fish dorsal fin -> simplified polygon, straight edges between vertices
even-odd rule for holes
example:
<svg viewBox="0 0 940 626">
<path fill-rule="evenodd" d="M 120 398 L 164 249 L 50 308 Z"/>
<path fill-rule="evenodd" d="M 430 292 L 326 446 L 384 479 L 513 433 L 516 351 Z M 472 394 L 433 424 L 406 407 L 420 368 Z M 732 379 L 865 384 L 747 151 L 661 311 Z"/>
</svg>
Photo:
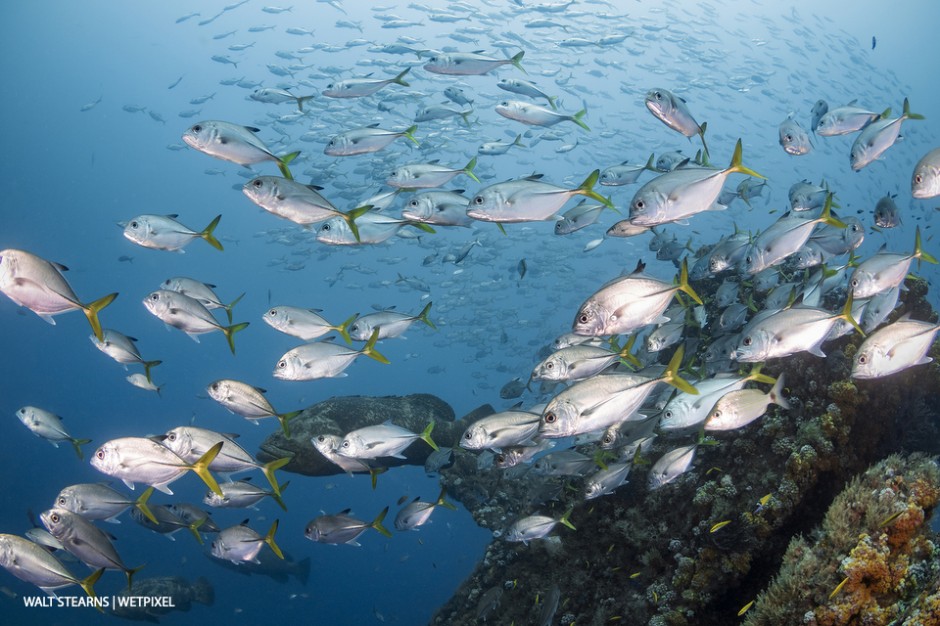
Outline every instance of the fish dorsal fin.
<svg viewBox="0 0 940 626">
<path fill-rule="evenodd" d="M 239 525 L 242 526 L 248 526 L 250 519 L 246 518 L 246 519 L 242 521 Z"/>
<path fill-rule="evenodd" d="M 346 515 L 350 514 L 352 509 L 350 508 L 346 508 L 339 512 L 338 515 Z"/>
<path fill-rule="evenodd" d="M 545 175 L 540 173 L 539 173 L 537 174 L 532 174 L 523 178 L 522 180 L 536 181 L 541 180 L 541 178 Z"/>
<path fill-rule="evenodd" d="M 320 191 L 324 189 L 324 187 L 318 185 L 310 184 L 308 185 L 304 185 L 308 188 L 314 191 Z"/>
<path fill-rule="evenodd" d="M 245 127 L 245 128 L 254 133 L 256 133 L 260 132 L 261 129 L 256 127 L 246 126 Z"/>
<path fill-rule="evenodd" d="M 451 190 L 451 193 L 459 194 L 463 194 L 465 191 L 465 189 L 454 189 L 456 190 Z"/>
<path fill-rule="evenodd" d="M 224 436 L 229 438 L 233 440 L 238 438 L 240 437 L 240 433 L 222 433 Z"/>
<path fill-rule="evenodd" d="M 436 164 L 440 162 L 440 159 L 435 159 L 428 161 L 428 164 Z"/>
<path fill-rule="evenodd" d="M 267 390 L 263 388 L 258 387 L 254 388 L 261 393 L 267 393 Z"/>
<path fill-rule="evenodd" d="M 367 126 L 365 127 L 368 128 L 377 128 L 379 127 L 379 123 L 377 121 L 376 123 L 370 124 Z"/>
<path fill-rule="evenodd" d="M 54 267 L 60 272 L 70 271 L 68 267 L 62 264 L 55 262 L 50 262 L 50 264 Z"/>
<path fill-rule="evenodd" d="M 643 259 L 639 259 L 635 268 L 631 274 L 639 274 L 643 272 L 646 266 L 646 264 L 641 260 Z"/>
</svg>

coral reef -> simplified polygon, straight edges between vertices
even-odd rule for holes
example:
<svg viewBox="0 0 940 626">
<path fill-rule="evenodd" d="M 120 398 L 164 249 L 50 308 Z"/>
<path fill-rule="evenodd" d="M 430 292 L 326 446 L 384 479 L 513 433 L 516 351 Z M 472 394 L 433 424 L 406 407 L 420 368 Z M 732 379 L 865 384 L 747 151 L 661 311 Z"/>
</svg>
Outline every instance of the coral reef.
<svg viewBox="0 0 940 626">
<path fill-rule="evenodd" d="M 768 363 L 763 373 L 786 376 L 789 412 L 776 408 L 741 430 L 715 434 L 716 445 L 699 446 L 693 470 L 655 492 L 646 490 L 647 465 L 633 467 L 629 483 L 612 495 L 584 503 L 581 479 L 542 478 L 478 464 L 476 457 L 461 454 L 454 466 L 441 472 L 442 484 L 472 512 L 477 522 L 498 536 L 517 518 L 535 513 L 560 517 L 570 506 L 577 531 L 555 530 L 556 537 L 524 545 L 495 540 L 488 548 L 478 568 L 433 619 L 432 624 L 478 624 L 476 600 L 487 590 L 501 585 L 506 591 L 488 619 L 501 623 L 531 624 L 539 610 L 535 601 L 555 583 L 562 591 L 557 613 L 562 624 L 724 625 L 740 621 L 739 610 L 757 597 L 777 573 L 790 540 L 818 526 L 835 498 L 855 476 L 894 452 L 920 450 L 935 454 L 940 416 L 940 370 L 936 362 L 905 371 L 883 380 L 849 381 L 852 358 L 862 338 L 854 334 L 826 344 L 827 358 L 801 354 Z M 871 514 L 877 521 L 852 534 L 840 560 L 827 563 L 823 587 L 814 593 L 814 604 L 792 619 L 753 622 L 769 624 L 802 624 L 806 610 L 828 606 L 827 597 L 844 577 L 850 579 L 833 599 L 847 609 L 864 592 L 890 615 L 909 610 L 922 616 L 908 624 L 929 624 L 930 611 L 937 611 L 936 575 L 928 564 L 935 557 L 925 520 L 933 505 L 928 494 L 937 488 L 936 476 L 923 469 L 931 464 L 919 456 L 905 462 L 890 458 L 898 468 L 895 498 Z M 892 314 L 890 321 L 911 310 L 919 319 L 931 319 L 924 281 L 908 279 L 907 303 Z M 887 591 L 868 584 L 867 563 L 884 563 L 879 582 Z M 644 455 L 654 460 L 666 450 L 689 442 L 662 441 Z M 868 623 L 839 621 L 821 608 L 814 624 Z M 899 510 L 903 512 L 882 529 L 877 525 Z M 909 604 L 918 592 L 922 598 L 916 605 Z M 910 475 L 900 470 L 920 467 Z M 936 344 L 930 356 L 940 357 Z M 704 286 L 699 293 L 715 292 Z"/>
<path fill-rule="evenodd" d="M 802 623 L 810 626 L 913 624 L 940 624 L 940 611 L 937 603 L 940 580 L 940 561 L 936 539 L 925 521 L 930 512 L 940 501 L 940 471 L 935 460 L 920 454 L 892 455 L 852 481 L 833 502 L 820 527 L 807 539 L 799 537 L 792 541 L 784 556 L 779 574 L 747 614 L 745 626 L 754 626 Z"/>
</svg>

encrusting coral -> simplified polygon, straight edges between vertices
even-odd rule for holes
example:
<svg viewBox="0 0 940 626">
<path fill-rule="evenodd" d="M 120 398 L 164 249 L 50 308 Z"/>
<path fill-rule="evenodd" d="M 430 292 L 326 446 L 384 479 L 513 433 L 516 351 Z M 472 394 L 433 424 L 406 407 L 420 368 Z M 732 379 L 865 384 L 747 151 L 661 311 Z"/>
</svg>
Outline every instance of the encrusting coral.
<svg viewBox="0 0 940 626">
<path fill-rule="evenodd" d="M 940 470 L 935 459 L 916 453 L 909 456 L 892 455 L 852 481 L 833 502 L 820 527 L 813 532 L 811 541 L 801 537 L 793 540 L 784 556 L 779 574 L 747 614 L 745 626 L 768 626 L 799 623 L 814 626 L 913 624 L 928 626 L 940 624 L 938 589 L 940 582 L 940 560 L 935 535 L 925 522 L 940 500 Z"/>
</svg>

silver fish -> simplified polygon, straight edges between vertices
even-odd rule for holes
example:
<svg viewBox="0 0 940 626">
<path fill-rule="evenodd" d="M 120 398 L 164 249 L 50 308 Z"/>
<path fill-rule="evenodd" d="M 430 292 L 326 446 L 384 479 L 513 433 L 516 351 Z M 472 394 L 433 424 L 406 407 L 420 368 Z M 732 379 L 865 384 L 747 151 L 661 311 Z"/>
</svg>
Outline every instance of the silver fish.
<svg viewBox="0 0 940 626">
<path fill-rule="evenodd" d="M 369 210 L 369 206 L 358 207 L 347 212 L 340 211 L 328 200 L 319 193 L 320 187 L 301 184 L 289 179 L 273 176 L 261 176 L 248 181 L 242 188 L 243 193 L 253 202 L 265 210 L 277 216 L 303 226 L 315 224 L 337 216 L 344 220 L 358 240 L 358 228 L 354 220 Z"/>
<path fill-rule="evenodd" d="M 850 149 L 850 163 L 853 170 L 858 171 L 877 159 L 896 142 L 900 134 L 901 126 L 906 119 L 923 120 L 925 116 L 910 112 L 908 99 L 904 98 L 903 112 L 900 117 L 891 119 L 885 118 L 879 119 L 872 122 L 862 130 Z"/>
<path fill-rule="evenodd" d="M 435 423 L 431 421 L 421 434 L 417 434 L 390 422 L 386 422 L 382 424 L 360 428 L 346 434 L 337 450 L 340 455 L 361 460 L 390 456 L 396 458 L 405 458 L 402 452 L 415 441 L 421 439 L 436 451 L 438 447 L 430 436 Z"/>
<path fill-rule="evenodd" d="M 715 202 L 728 176 L 733 173 L 742 173 L 754 177 L 764 179 L 762 175 L 744 166 L 742 162 L 742 144 L 740 138 L 736 145 L 729 167 L 723 170 L 708 168 L 679 168 L 661 175 L 644 184 L 636 193 L 630 203 L 630 220 L 635 225 L 652 226 L 685 219 L 701 212 L 712 209 Z"/>
<path fill-rule="evenodd" d="M 926 356 L 940 327 L 934 323 L 913 320 L 906 315 L 900 319 L 874 332 L 862 343 L 855 355 L 851 377 L 858 379 L 871 379 L 884 377 L 904 370 L 910 367 L 931 362 L 931 358 Z"/>
<path fill-rule="evenodd" d="M 207 120 L 193 124 L 182 136 L 183 141 L 191 147 L 219 159 L 239 164 L 246 167 L 253 164 L 268 161 L 275 161 L 285 178 L 292 179 L 288 164 L 298 156 L 300 152 L 293 152 L 278 158 L 255 134 L 261 130 L 254 127 L 242 126 L 228 122 L 216 120 Z"/>
<path fill-rule="evenodd" d="M 367 461 L 348 457 L 341 455 L 337 451 L 342 443 L 344 437 L 342 435 L 322 434 L 311 438 L 312 445 L 326 458 L 333 463 L 339 466 L 342 470 L 351 475 L 357 472 L 372 472 L 372 468 Z"/>
<path fill-rule="evenodd" d="M 537 178 L 528 178 L 509 181 L 488 186 L 479 191 L 471 201 L 467 213 L 471 218 L 483 221 L 507 223 L 544 220 L 551 219 L 564 204 L 575 195 L 585 195 L 611 207 L 610 201 L 593 191 L 599 175 L 599 170 L 594 170 L 581 185 L 573 189 L 569 189 L 543 182 Z"/>
<path fill-rule="evenodd" d="M 572 329 L 575 334 L 588 336 L 604 336 L 625 334 L 651 323 L 669 321 L 661 316 L 677 291 L 682 291 L 698 303 L 703 303 L 689 284 L 687 265 L 683 260 L 677 285 L 658 280 L 642 273 L 644 267 L 641 263 L 634 272 L 627 276 L 610 281 L 586 300 L 576 314 Z"/>
<path fill-rule="evenodd" d="M 163 289 L 150 293 L 143 301 L 143 304 L 152 314 L 165 323 L 181 330 L 198 342 L 197 335 L 219 330 L 225 335 L 232 353 L 235 354 L 234 341 L 234 333 L 241 331 L 248 326 L 248 322 L 225 326 L 219 323 L 205 307 L 197 300 L 178 292 Z"/>
<path fill-rule="evenodd" d="M 260 565 L 257 555 L 266 543 L 279 558 L 284 559 L 283 553 L 273 539 L 279 523 L 276 519 L 267 534 L 263 537 L 255 531 L 248 527 L 247 520 L 242 524 L 224 529 L 212 543 L 210 553 L 217 558 L 235 563 L 249 562 Z"/>
<path fill-rule="evenodd" d="M 556 102 L 558 97 L 550 96 L 540 89 L 532 82 L 522 79 L 500 79 L 497 84 L 497 87 L 504 90 L 533 98 L 542 98 L 546 100 L 549 105 L 553 110 L 557 110 Z"/>
<path fill-rule="evenodd" d="M 428 316 L 432 305 L 429 301 L 418 315 L 411 315 L 389 310 L 372 313 L 356 318 L 348 328 L 349 335 L 352 339 L 360 341 L 367 341 L 376 331 L 378 339 L 392 338 L 400 336 L 416 321 L 420 321 L 433 329 L 437 329 Z"/>
<path fill-rule="evenodd" d="M 279 104 L 287 102 L 292 102 L 296 103 L 298 110 L 302 112 L 304 102 L 314 99 L 315 95 L 299 96 L 295 96 L 285 89 L 269 88 L 256 89 L 248 98 L 258 102 L 273 104 Z"/>
<path fill-rule="evenodd" d="M 689 469 L 694 458 L 697 445 L 690 445 L 674 449 L 664 454 L 650 469 L 648 480 L 648 486 L 650 490 L 655 490 L 673 481 Z"/>
<path fill-rule="evenodd" d="M 347 156 L 377 152 L 390 144 L 399 137 L 405 137 L 416 145 L 420 145 L 413 134 L 417 129 L 417 125 L 413 125 L 404 131 L 399 132 L 381 129 L 374 126 L 365 127 L 344 132 L 332 137 L 324 150 L 324 154 L 331 156 Z"/>
<path fill-rule="evenodd" d="M 778 129 L 779 143 L 787 154 L 799 156 L 808 154 L 812 149 L 812 143 L 807 133 L 790 114 L 780 125 Z"/>
<path fill-rule="evenodd" d="M 861 130 L 870 123 L 880 117 L 890 115 L 890 109 L 882 114 L 855 106 L 855 100 L 847 105 L 828 110 L 819 120 L 815 128 L 816 134 L 823 136 L 832 136 L 848 134 Z"/>
<path fill-rule="evenodd" d="M 915 233 L 915 242 L 914 251 L 908 255 L 896 253 L 880 252 L 860 263 L 854 270 L 849 279 L 849 284 L 854 298 L 864 298 L 872 296 L 900 285 L 907 275 L 911 262 L 915 259 L 937 264 L 937 260 L 931 255 L 922 250 L 920 231 L 919 226 Z"/>
<path fill-rule="evenodd" d="M 48 411 L 32 406 L 25 406 L 16 411 L 17 418 L 32 432 L 37 436 L 50 442 L 57 449 L 59 442 L 67 441 L 72 444 L 78 457 L 83 460 L 83 454 L 80 446 L 89 443 L 92 439 L 78 439 L 71 436 L 66 430 L 62 422 L 62 418 Z"/>
<path fill-rule="evenodd" d="M 503 65 L 512 64 L 524 72 L 520 62 L 524 56 L 524 51 L 521 51 L 510 58 L 504 59 L 498 59 L 475 53 L 438 53 L 430 56 L 427 63 L 423 66 L 425 70 L 433 73 L 449 75 L 482 75 Z"/>
<path fill-rule="evenodd" d="M 892 228 L 901 225 L 900 210 L 894 200 L 897 195 L 888 194 L 879 199 L 874 210 L 874 217 L 875 225 L 881 228 Z"/>
<path fill-rule="evenodd" d="M 618 488 L 626 483 L 632 463 L 615 463 L 587 478 L 585 484 L 585 500 L 590 500 L 605 495 L 611 494 Z"/>
<path fill-rule="evenodd" d="M 98 339 L 103 341 L 103 334 L 97 314 L 112 302 L 119 294 L 113 293 L 87 304 L 80 301 L 62 274 L 67 268 L 62 265 L 50 262 L 28 252 L 14 249 L 0 250 L 0 290 L 16 304 L 28 308 L 49 324 L 56 325 L 53 316 L 74 310 L 82 310 Z"/>
<path fill-rule="evenodd" d="M 331 343 L 319 342 L 304 344 L 285 353 L 277 363 L 273 373 L 274 377 L 284 380 L 310 380 L 322 378 L 344 377 L 344 372 L 359 355 L 366 355 L 386 365 L 390 362 L 374 348 L 378 337 L 377 330 L 361 350 L 355 350 Z"/>
<path fill-rule="evenodd" d="M 284 466 L 290 461 L 290 457 L 282 458 L 263 464 L 254 459 L 251 454 L 235 442 L 233 437 L 207 429 L 188 426 L 181 426 L 169 430 L 161 439 L 162 444 L 179 456 L 186 463 L 193 464 L 221 443 L 223 448 L 213 457 L 207 469 L 226 476 L 251 469 L 257 469 L 262 471 L 275 493 L 280 494 L 279 484 L 274 474 L 276 470 Z"/>
<path fill-rule="evenodd" d="M 525 124 L 539 126 L 552 126 L 565 121 L 571 121 L 587 131 L 591 131 L 582 118 L 588 113 L 585 108 L 573 114 L 559 113 L 555 110 L 531 103 L 517 100 L 505 100 L 496 105 L 495 111 L 502 116 Z"/>
<path fill-rule="evenodd" d="M 765 316 L 757 315 L 743 330 L 734 354 L 735 361 L 744 362 L 763 362 L 772 358 L 778 358 L 805 351 L 817 356 L 824 357 L 821 346 L 826 340 L 833 325 L 841 319 L 847 321 L 860 332 L 862 331 L 852 316 L 853 299 L 850 295 L 840 313 L 832 313 L 820 308 L 800 306 L 773 312 Z"/>
<path fill-rule="evenodd" d="M 209 310 L 220 308 L 226 311 L 230 324 L 232 321 L 232 309 L 242 298 L 246 294 L 242 294 L 230 303 L 223 303 L 214 291 L 215 285 L 204 283 L 188 277 L 176 277 L 165 280 L 161 285 L 161 289 L 179 292 L 197 300 Z"/>
<path fill-rule="evenodd" d="M 706 124 L 699 125 L 692 115 L 684 99 L 665 89 L 655 88 L 646 93 L 645 100 L 645 105 L 652 114 L 670 128 L 689 138 L 698 134 L 702 140 L 704 152 L 709 153 L 704 138 Z"/>
<path fill-rule="evenodd" d="M 219 495 L 209 490 L 203 499 L 204 504 L 217 508 L 254 508 L 254 504 L 266 497 L 271 497 L 286 511 L 286 506 L 281 498 L 281 495 L 273 490 L 266 490 L 252 484 L 247 479 L 233 482 L 224 482 L 219 485 L 223 494 Z M 278 486 L 282 492 L 289 483 Z"/>
<path fill-rule="evenodd" d="M 133 506 L 153 521 L 156 521 L 147 504 L 149 499 L 153 492 L 153 488 L 148 488 L 136 499 L 131 499 L 106 484 L 98 483 L 84 483 L 67 486 L 60 491 L 54 502 L 54 507 L 67 510 L 77 514 L 89 520 L 102 520 L 114 523 L 121 523 L 115 518 L 129 508 Z"/>
<path fill-rule="evenodd" d="M 790 406 L 782 394 L 785 377 L 781 374 L 771 390 L 766 394 L 756 389 L 743 389 L 732 391 L 724 395 L 719 399 L 711 410 L 703 426 L 705 431 L 731 430 L 743 427 L 762 416 L 767 410 L 770 404 L 776 404 L 785 409 L 789 410 Z"/>
<path fill-rule="evenodd" d="M 601 185 L 608 186 L 620 186 L 635 183 L 644 171 L 656 171 L 654 164 L 654 155 L 651 155 L 646 164 L 641 166 L 637 165 L 630 165 L 626 161 L 618 165 L 607 168 L 601 172 L 599 181 Z"/>
<path fill-rule="evenodd" d="M 440 506 L 454 510 L 458 508 L 445 500 L 446 488 L 442 488 L 437 500 L 433 502 L 421 502 L 418 498 L 401 509 L 396 516 L 394 523 L 395 528 L 400 531 L 415 530 L 429 521 L 431 515 L 436 508 Z"/>
<path fill-rule="evenodd" d="M 410 84 L 404 80 L 404 76 L 411 70 L 407 68 L 394 77 L 389 79 L 353 78 L 329 83 L 321 93 L 325 96 L 335 98 L 353 98 L 371 95 L 377 92 L 386 86 L 392 84 L 396 84 L 404 86 L 410 86 Z"/>
<path fill-rule="evenodd" d="M 223 247 L 213 234 L 221 218 L 221 214 L 217 216 L 201 232 L 193 231 L 176 220 L 177 214 L 165 215 L 157 215 L 145 214 L 137 216 L 126 222 L 123 233 L 127 239 L 143 247 L 160 250 L 175 251 L 183 253 L 183 248 L 195 239 L 203 239 L 213 247 L 222 252 Z"/>
<path fill-rule="evenodd" d="M 500 450 L 506 447 L 524 445 L 538 434 L 541 415 L 533 412 L 516 410 L 510 410 L 496 413 L 480 419 L 468 426 L 460 440 L 460 447 L 471 450 L 492 449 Z"/>
<path fill-rule="evenodd" d="M 527 545 L 529 541 L 546 537 L 559 523 L 573 530 L 576 530 L 569 518 L 573 509 L 569 509 L 558 519 L 541 515 L 527 516 L 516 521 L 506 530 L 505 537 L 507 541 L 516 542 L 522 542 Z"/>
<path fill-rule="evenodd" d="M 924 199 L 935 197 L 940 194 L 940 147 L 932 150 L 919 160 L 914 169 L 912 176 L 911 190 L 913 198 Z"/>
<path fill-rule="evenodd" d="M 32 542 L 17 536 L 8 534 L 0 534 L 0 566 L 18 578 L 35 585 L 50 595 L 55 596 L 55 590 L 74 584 L 80 585 L 87 595 L 92 598 L 96 597 L 93 587 L 104 571 L 102 567 L 83 580 L 70 573 L 61 562 L 46 549 Z"/>
<path fill-rule="evenodd" d="M 402 165 L 398 167 L 390 173 L 386 180 L 387 185 L 398 188 L 419 189 L 424 189 L 441 187 L 449 182 L 459 174 L 464 174 L 479 183 L 479 179 L 473 174 L 473 170 L 478 162 L 475 156 L 461 169 L 448 168 L 435 163 Z"/>
<path fill-rule="evenodd" d="M 424 191 L 413 195 L 402 210 L 402 217 L 406 219 L 436 225 L 470 226 L 473 221 L 467 214 L 469 200 L 455 191 Z"/>
<path fill-rule="evenodd" d="M 356 540 L 362 533 L 371 528 L 390 538 L 392 534 L 381 524 L 388 512 L 388 507 L 385 507 L 372 522 L 365 522 L 352 517 L 347 514 L 351 511 L 347 509 L 335 515 L 323 515 L 312 520 L 307 524 L 304 534 L 306 538 L 319 543 L 359 545 Z"/>
<path fill-rule="evenodd" d="M 61 542 L 65 549 L 90 567 L 122 570 L 126 575 L 130 589 L 134 573 L 143 567 L 128 568 L 123 562 L 107 535 L 92 523 L 81 516 L 65 509 L 53 508 L 40 513 L 40 518 L 43 524 L 52 535 Z"/>
<path fill-rule="evenodd" d="M 168 485 L 181 477 L 188 471 L 194 471 L 215 493 L 221 493 L 215 478 L 209 473 L 208 466 L 223 447 L 220 441 L 194 463 L 189 464 L 163 445 L 149 438 L 133 437 L 126 437 L 108 441 L 97 449 L 91 461 L 93 467 L 104 474 L 121 479 L 130 489 L 134 489 L 134 482 L 142 482 L 172 496 Z"/>
<path fill-rule="evenodd" d="M 234 379 L 222 379 L 210 383 L 206 389 L 209 395 L 229 411 L 257 424 L 259 419 L 274 417 L 278 419 L 286 436 L 290 437 L 288 422 L 303 411 L 295 411 L 284 413 L 278 413 L 264 395 L 265 390 Z"/>
<path fill-rule="evenodd" d="M 335 330 L 349 343 L 351 339 L 348 335 L 348 326 L 359 316 L 355 315 L 350 317 L 340 325 L 333 325 L 319 315 L 319 309 L 306 309 L 289 306 L 276 306 L 268 310 L 263 317 L 264 321 L 277 330 L 286 334 L 308 341 L 315 339 Z"/>
</svg>

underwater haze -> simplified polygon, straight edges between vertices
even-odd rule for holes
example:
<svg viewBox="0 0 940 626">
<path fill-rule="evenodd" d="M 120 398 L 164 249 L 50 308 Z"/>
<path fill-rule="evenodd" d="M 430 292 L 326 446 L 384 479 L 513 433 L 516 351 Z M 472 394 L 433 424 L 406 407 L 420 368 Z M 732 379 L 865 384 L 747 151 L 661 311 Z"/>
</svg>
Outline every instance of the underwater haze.
<svg viewBox="0 0 940 626">
<path fill-rule="evenodd" d="M 798 181 L 824 182 L 835 195 L 838 216 L 860 219 L 866 238 L 854 254 L 866 259 L 882 248 L 908 254 L 919 229 L 925 251 L 940 255 L 934 235 L 940 201 L 911 197 L 914 164 L 940 144 L 940 94 L 932 64 L 940 55 L 935 32 L 940 6 L 932 2 L 881 3 L 734 1 L 656 3 L 623 1 L 374 3 L 360 0 L 201 2 L 7 2 L 1 10 L 4 56 L 5 182 L 0 249 L 20 249 L 68 267 L 66 280 L 85 304 L 115 291 L 119 297 L 99 314 L 102 326 L 133 337 L 144 361 L 163 361 L 151 371 L 160 393 L 130 385 L 126 378 L 143 367 L 116 363 L 90 342 L 91 328 L 79 311 L 55 317 L 55 326 L 5 297 L 0 299 L 0 339 L 5 361 L 0 408 L 6 424 L 0 446 L 3 487 L 0 532 L 23 535 L 66 485 L 110 480 L 120 491 L 139 496 L 88 464 L 98 446 L 114 438 L 158 435 L 185 424 L 240 435 L 238 442 L 251 453 L 280 426 L 271 418 L 254 425 L 220 406 L 206 394 L 208 383 L 225 377 L 260 387 L 278 411 L 296 411 L 336 396 L 434 394 L 452 406 L 457 418 L 488 402 L 498 410 L 549 401 L 553 394 L 533 389 L 499 394 L 514 378 L 526 383 L 542 349 L 571 328 L 577 308 L 602 285 L 645 261 L 647 273 L 667 282 L 678 274 L 678 259 L 739 230 L 758 233 L 790 209 L 787 190 Z M 466 508 L 435 510 L 431 522 L 410 533 L 393 530 L 401 498 L 435 501 L 441 485 L 421 467 L 401 466 L 382 473 L 374 490 L 367 475 L 312 477 L 279 471 L 287 512 L 267 497 L 256 510 L 214 509 L 211 516 L 222 529 L 247 521 L 262 536 L 278 518 L 277 543 L 294 562 L 310 558 L 309 578 L 281 581 L 220 566 L 185 528 L 170 540 L 121 515 L 119 525 L 102 523 L 128 567 L 145 566 L 136 577 L 173 576 L 211 581 L 215 603 L 164 616 L 169 624 L 201 624 L 220 617 L 238 625 L 269 621 L 328 624 L 426 624 L 476 566 L 494 533 L 478 526 Z M 323 222 L 302 226 L 260 209 L 241 190 L 253 177 L 281 174 L 272 159 L 246 167 L 190 148 L 181 137 L 193 125 L 213 119 L 250 127 L 273 154 L 301 153 L 286 166 L 298 182 L 312 185 L 340 211 L 350 211 L 390 189 L 385 180 L 401 165 L 434 162 L 460 171 L 476 156 L 475 179 L 462 172 L 446 185 L 470 198 L 486 186 L 535 174 L 567 191 L 579 187 L 595 171 L 676 151 L 694 160 L 703 140 L 673 131 L 648 111 L 643 98 L 655 87 L 680 95 L 704 131 L 711 165 L 725 169 L 740 138 L 744 165 L 768 178 L 761 195 L 656 228 L 686 244 L 671 261 L 649 250 L 650 232 L 628 238 L 604 236 L 610 226 L 629 217 L 632 195 L 659 172 L 642 171 L 638 183 L 592 188 L 614 205 L 581 230 L 558 236 L 550 219 L 418 228 L 409 223 L 381 244 L 333 245 L 316 239 Z M 360 357 L 339 377 L 294 382 L 273 376 L 280 357 L 303 342 L 264 323 L 265 312 L 280 304 L 315 309 L 332 324 L 387 308 L 415 316 L 429 303 L 432 328 L 417 321 L 400 337 L 380 338 L 376 348 L 390 363 Z M 221 302 L 235 301 L 232 322 L 251 324 L 233 335 L 234 355 L 220 331 L 201 334 L 197 342 L 153 316 L 142 301 L 166 280 L 180 275 L 214 285 Z M 811 110 L 818 99 L 901 115 L 904 98 L 922 119 L 905 120 L 899 140 L 870 165 L 853 172 L 849 154 L 855 135 L 824 137 L 811 132 Z M 0 604 L 5 624 L 96 624 L 105 619 L 92 608 L 26 608 L 22 598 L 44 593 L 4 571 L 0 573 Z M 213 233 L 224 251 L 195 236 L 181 252 L 143 247 L 124 237 L 122 224 L 144 215 L 171 215 L 197 233 L 221 215 Z M 309 520 L 346 509 L 367 522 L 388 505 L 391 539 L 370 530 L 352 545 L 320 545 L 303 537 Z M 495 106 L 509 98 L 548 106 L 550 101 L 500 89 L 499 79 L 531 80 L 570 118 L 551 126 L 531 125 L 499 115 Z M 91 439 L 79 461 L 69 441 L 55 448 L 30 433 L 15 415 L 25 405 L 58 414 L 72 437 Z M 373 124 L 398 133 L 418 127 L 376 152 L 342 157 L 323 153 L 332 137 Z M 477 75 L 442 74 L 425 68 L 431 55 L 474 51 L 505 63 Z M 391 79 L 407 68 L 403 81 L 359 98 L 332 98 L 322 94 L 329 84 L 353 78 Z M 796 157 L 781 148 L 777 131 L 790 113 L 813 141 L 809 153 Z M 201 502 L 207 487 L 188 474 L 172 484 L 173 496 L 155 491 L 151 503 Z M 875 226 L 877 200 L 894 194 L 901 221 L 887 227 Z M 94 588 L 106 597 L 127 587 L 123 574 L 108 570 Z M 385 214 L 398 218 L 415 190 L 395 195 Z M 910 269 L 933 285 L 939 268 L 926 262 Z M 451 108 L 442 118 L 415 122 L 420 109 Z M 256 95 L 265 88 L 290 92 L 280 103 Z M 504 142 L 505 154 L 480 152 L 485 142 Z M 63 560 L 80 579 L 93 571 L 78 562 Z M 451 86 L 463 90 L 465 104 L 444 95 Z M 731 191 L 746 177 L 735 172 L 727 178 Z M 79 587 L 66 587 L 59 595 L 81 597 Z M 299 107 L 291 96 L 313 96 Z"/>
</svg>

